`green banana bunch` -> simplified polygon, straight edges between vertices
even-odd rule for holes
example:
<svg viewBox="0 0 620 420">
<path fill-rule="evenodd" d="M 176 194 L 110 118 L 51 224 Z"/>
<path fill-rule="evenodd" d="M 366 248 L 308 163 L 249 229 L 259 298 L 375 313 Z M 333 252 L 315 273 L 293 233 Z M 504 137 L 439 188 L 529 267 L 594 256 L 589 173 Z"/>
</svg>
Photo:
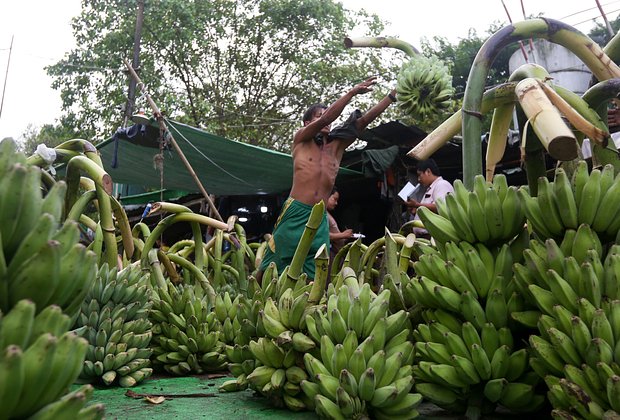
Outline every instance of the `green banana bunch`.
<svg viewBox="0 0 620 420">
<path fill-rule="evenodd" d="M 428 400 L 445 409 L 458 412 L 492 412 L 498 404 L 512 411 L 519 412 L 536 411 L 545 403 L 545 396 L 537 393 L 536 388 L 539 378 L 529 367 L 527 348 L 514 348 L 516 342 L 510 329 L 506 327 L 497 328 L 493 323 L 487 322 L 480 328 L 470 321 L 463 322 L 458 316 L 442 310 L 427 310 L 424 315 L 428 323 L 418 325 L 414 331 L 416 363 L 413 367 L 413 374 L 417 381 L 416 390 Z"/>
<path fill-rule="evenodd" d="M 103 419 L 105 410 L 103 404 L 94 404 L 89 406 L 85 406 L 86 401 L 91 398 L 94 392 L 92 385 L 84 385 L 79 388 L 63 396 L 56 401 L 45 406 L 32 414 L 29 418 L 35 420 L 51 420 L 65 418 L 67 419 L 72 418 L 87 419 L 94 420 Z"/>
<path fill-rule="evenodd" d="M 213 302 L 209 298 L 209 294 L 199 285 L 182 284 L 177 286 L 168 281 L 166 286 L 153 291 L 153 305 L 149 314 L 149 318 L 153 325 L 152 355 L 151 360 L 154 367 L 162 369 L 174 375 L 186 375 L 192 373 L 199 373 L 223 370 L 226 365 L 226 357 L 220 337 L 220 326 L 217 320 L 216 314 L 212 309 Z"/>
<path fill-rule="evenodd" d="M 246 329 L 246 336 L 251 337 L 248 347 L 254 358 L 245 361 L 239 367 L 239 362 L 229 363 L 229 368 L 237 377 L 236 384 L 230 380 L 228 385 L 232 391 L 244 387 L 246 381 L 248 386 L 268 398 L 273 405 L 297 411 L 313 408 L 313 402 L 304 395 L 300 385 L 301 381 L 308 378 L 306 371 L 300 367 L 303 363 L 303 353 L 316 351 L 316 344 L 307 334 L 306 316 L 315 310 L 316 305 L 309 301 L 313 284 L 307 284 L 305 273 L 294 281 L 288 277 L 288 266 L 279 276 L 274 265 L 267 268 L 263 274 L 262 287 L 255 292 L 254 304 L 245 306 L 243 311 L 240 306 L 236 316 L 241 319 L 242 330 Z M 254 368 L 249 374 L 244 369 Z M 263 299 L 261 303 L 256 303 L 259 299 Z"/>
<path fill-rule="evenodd" d="M 414 418 L 418 415 L 416 408 L 422 400 L 421 395 L 410 392 L 414 382 L 412 372 L 413 346 L 410 340 L 410 322 L 404 309 L 390 316 L 388 310 L 391 292 L 387 288 L 375 296 L 367 282 L 360 287 L 360 282 L 352 276 L 347 276 L 338 288 L 331 288 L 325 306 L 305 317 L 309 335 L 317 345 L 315 351 L 306 353 L 303 358 L 309 378 L 301 382 L 301 387 L 306 397 L 312 401 L 315 411 L 321 416 L 329 418 L 364 418 Z"/>
<path fill-rule="evenodd" d="M 454 181 L 454 192 L 446 196 L 444 200 L 438 206 L 438 214 L 421 209 L 420 218 L 432 236 L 441 244 L 450 241 L 458 243 L 464 241 L 472 244 L 480 242 L 489 245 L 506 243 L 511 240 L 523 230 L 525 219 L 524 209 L 516 187 L 507 185 L 506 176 L 498 173 L 493 179 L 493 183 L 488 183 L 482 175 L 475 176 L 473 191 L 468 191 L 460 180 Z"/>
<path fill-rule="evenodd" d="M 106 385 L 111 385 L 116 382 L 123 387 L 130 387 L 149 377 L 152 372 L 150 360 L 151 353 L 150 344 L 152 336 L 151 323 L 148 318 L 151 305 L 150 298 L 151 293 L 149 275 L 144 275 L 138 265 L 131 265 L 120 271 L 115 268 L 110 269 L 105 263 L 99 270 L 96 281 L 83 303 L 75 325 L 80 335 L 88 340 L 89 344 L 83 370 L 80 376 L 82 380 L 100 380 Z"/>
<path fill-rule="evenodd" d="M 77 378 L 82 368 L 88 344 L 85 340 L 69 330 L 71 319 L 56 305 L 50 305 L 37 313 L 35 303 L 25 299 L 16 303 L 11 310 L 0 316 L 0 404 L 3 418 L 28 417 L 38 412 L 45 413 L 56 407 L 62 412 L 65 399 L 75 397 L 67 393 L 69 387 Z M 82 407 L 91 393 L 80 398 L 80 403 L 75 405 L 78 412 Z M 96 418 L 102 418 L 102 406 L 96 410 L 99 414 Z"/>
<path fill-rule="evenodd" d="M 95 277 L 96 271 L 95 255 L 79 243 L 79 229 L 73 221 L 67 221 L 61 225 L 66 190 L 68 186 L 61 180 L 43 195 L 41 187 L 41 169 L 35 166 L 26 165 L 23 154 L 16 152 L 14 143 L 9 139 L 1 142 L 0 185 L 0 252 L 2 256 L 0 264 L 0 310 L 7 311 L 20 299 L 32 299 L 39 311 L 51 304 L 59 305 L 65 313 L 74 316 L 78 310 Z"/>
<path fill-rule="evenodd" d="M 548 238 L 562 239 L 566 230 L 576 230 L 583 224 L 587 225 L 600 237 L 606 240 L 614 240 L 620 230 L 620 223 L 618 211 L 620 204 L 620 180 L 614 173 L 614 167 L 610 164 L 606 165 L 601 169 L 595 168 L 589 174 L 587 163 L 582 160 L 578 162 L 571 181 L 564 169 L 560 167 L 555 170 L 554 182 L 550 182 L 545 178 L 539 178 L 538 183 L 538 192 L 537 197 L 531 197 L 525 189 L 519 189 L 525 205 L 526 216 L 534 232 L 543 239 Z"/>
<path fill-rule="evenodd" d="M 238 333 L 241 329 L 241 325 L 236 315 L 242 295 L 239 294 L 235 296 L 234 300 L 231 300 L 231 294 L 228 292 L 223 292 L 225 293 L 216 295 L 214 309 L 217 319 L 221 326 L 221 341 L 227 344 L 231 344 L 234 343 Z"/>
<path fill-rule="evenodd" d="M 397 77 L 396 91 L 399 107 L 407 114 L 417 119 L 422 119 L 426 116 L 440 112 L 451 107 L 454 90 L 452 86 L 452 78 L 445 64 L 436 57 L 425 57 L 417 54 L 407 62 L 403 64 Z"/>
</svg>

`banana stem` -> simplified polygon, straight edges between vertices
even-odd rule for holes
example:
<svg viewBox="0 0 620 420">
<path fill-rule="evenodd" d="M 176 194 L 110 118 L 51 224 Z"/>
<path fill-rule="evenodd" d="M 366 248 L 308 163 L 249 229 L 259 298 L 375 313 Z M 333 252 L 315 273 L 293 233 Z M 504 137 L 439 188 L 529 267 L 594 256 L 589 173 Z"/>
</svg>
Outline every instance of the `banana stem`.
<svg viewBox="0 0 620 420">
<path fill-rule="evenodd" d="M 398 260 L 398 247 L 394 238 L 390 232 L 386 227 L 385 232 L 385 248 L 383 261 L 385 268 L 387 274 L 391 275 L 395 282 L 400 282 L 400 272 Z"/>
<path fill-rule="evenodd" d="M 96 198 L 96 190 L 92 190 L 86 192 L 81 195 L 77 201 L 75 201 L 72 207 L 68 209 L 68 213 L 65 220 L 72 220 L 79 221 L 80 217 L 84 212 L 88 204 Z"/>
<path fill-rule="evenodd" d="M 379 37 L 357 37 L 351 38 L 347 36 L 344 40 L 344 44 L 346 48 L 358 48 L 362 47 L 383 48 L 392 48 L 402 50 L 409 58 L 419 54 L 418 50 L 410 44 L 397 38 L 385 37 L 377 36 Z"/>
<path fill-rule="evenodd" d="M 157 251 L 156 249 L 151 249 L 147 254 L 147 258 L 142 260 L 142 266 L 146 267 L 148 262 L 152 276 L 151 277 L 151 282 L 152 286 L 163 289 L 167 288 L 166 278 L 164 277 L 160 262 L 158 258 Z M 155 284 L 153 284 L 153 280 L 155 280 Z"/>
<path fill-rule="evenodd" d="M 399 260 L 399 271 L 402 272 L 407 273 L 410 264 L 414 246 L 416 239 L 415 234 L 411 233 L 405 237 L 405 241 L 400 251 Z"/>
<path fill-rule="evenodd" d="M 574 159 L 578 156 L 577 141 L 571 130 L 564 124 L 558 111 L 553 105 L 541 87 L 537 79 L 531 78 L 527 78 L 518 83 L 516 89 L 517 96 L 523 110 L 527 116 L 535 132 L 550 155 L 556 159 L 564 161 Z"/>
<path fill-rule="evenodd" d="M 110 196 L 100 185 L 96 184 L 97 201 L 99 206 L 99 223 L 103 232 L 103 238 L 105 247 L 104 252 L 104 261 L 100 261 L 100 264 L 106 261 L 111 268 L 117 266 L 118 256 L 118 249 L 116 239 L 116 229 L 114 225 L 113 215 L 111 205 Z"/>
<path fill-rule="evenodd" d="M 207 294 L 212 305 L 215 303 L 216 295 L 215 291 L 209 282 L 205 274 L 201 271 L 190 261 L 176 254 L 168 254 L 169 259 L 174 263 L 179 265 L 185 270 L 186 270 L 192 275 Z"/>
<path fill-rule="evenodd" d="M 408 156 L 419 160 L 423 160 L 427 159 L 455 136 L 461 133 L 463 112 L 461 109 L 448 118 L 419 143 L 407 153 Z M 482 113 L 485 114 L 489 111 L 499 106 L 515 102 L 516 99 L 514 91 L 516 86 L 516 82 L 509 82 L 490 89 L 485 92 L 482 100 Z"/>
<path fill-rule="evenodd" d="M 172 282 L 172 283 L 176 284 L 180 283 L 180 277 L 173 264 L 170 260 L 166 253 L 161 250 L 162 249 L 157 249 L 157 256 L 160 262 L 162 263 Z"/>
<path fill-rule="evenodd" d="M 145 241 L 143 257 L 152 249 L 156 241 L 168 227 L 178 222 L 195 222 L 213 227 L 217 229 L 227 229 L 227 224 L 203 215 L 192 213 L 180 213 L 168 216 L 159 222 Z"/>
<path fill-rule="evenodd" d="M 123 246 L 124 253 L 129 261 L 133 257 L 134 249 L 132 232 L 127 215 L 120 203 L 113 196 L 109 196 L 111 203 L 114 215 L 116 219 L 121 235 Z"/>
<path fill-rule="evenodd" d="M 112 190 L 112 178 L 103 169 L 93 161 L 85 156 L 80 155 L 69 160 L 66 171 L 66 177 L 67 189 L 65 203 L 65 208 L 70 209 L 77 198 L 80 181 L 80 171 L 86 172 L 107 194 L 111 194 Z"/>
<path fill-rule="evenodd" d="M 308 304 L 318 304 L 326 288 L 328 276 L 329 260 L 329 256 L 326 244 L 322 244 L 314 258 L 316 267 L 315 276 L 310 292 L 308 300 Z"/>
<path fill-rule="evenodd" d="M 136 223 L 132 229 L 132 234 L 134 238 L 140 238 L 140 235 L 145 242 L 147 238 L 148 238 L 151 232 L 150 233 L 150 228 L 145 223 L 141 222 L 137 223 Z M 173 246 L 177 244 L 175 242 L 175 244 Z"/>
<path fill-rule="evenodd" d="M 306 258 L 318 229 L 326 216 L 324 203 L 322 199 L 320 202 L 314 205 L 293 257 L 288 272 L 288 279 L 294 284 L 301 273 Z"/>
<path fill-rule="evenodd" d="M 176 214 L 185 212 L 189 212 L 193 213 L 191 209 L 185 206 L 179 204 L 167 202 L 156 202 L 152 204 L 151 209 L 148 214 L 150 216 L 159 213 L 174 213 Z"/>
<path fill-rule="evenodd" d="M 463 179 L 465 186 L 469 189 L 473 188 L 474 177 L 482 172 L 481 144 L 480 140 L 482 123 L 481 105 L 485 83 L 492 63 L 496 57 L 504 47 L 514 42 L 528 38 L 545 38 L 554 43 L 559 44 L 567 48 L 581 59 L 600 81 L 620 75 L 620 68 L 614 63 L 609 58 L 597 44 L 588 37 L 572 27 L 562 22 L 551 19 L 531 19 L 506 26 L 487 39 L 476 55 L 468 77 L 463 103 Z"/>
</svg>

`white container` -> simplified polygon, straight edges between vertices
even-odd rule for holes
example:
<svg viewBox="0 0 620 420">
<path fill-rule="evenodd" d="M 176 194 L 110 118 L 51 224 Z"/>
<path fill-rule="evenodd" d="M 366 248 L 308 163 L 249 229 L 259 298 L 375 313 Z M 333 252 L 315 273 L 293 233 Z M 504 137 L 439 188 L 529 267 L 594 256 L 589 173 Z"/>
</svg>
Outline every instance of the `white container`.
<svg viewBox="0 0 620 420">
<path fill-rule="evenodd" d="M 592 74 L 585 64 L 575 55 L 569 50 L 561 45 L 552 43 L 542 39 L 535 39 L 533 42 L 533 51 L 528 40 L 522 41 L 529 60 L 526 61 L 520 48 L 515 51 L 509 60 L 509 70 L 511 73 L 526 62 L 537 64 L 545 68 L 553 79 L 553 83 L 561 86 L 572 91 L 580 96 L 588 89 Z"/>
</svg>

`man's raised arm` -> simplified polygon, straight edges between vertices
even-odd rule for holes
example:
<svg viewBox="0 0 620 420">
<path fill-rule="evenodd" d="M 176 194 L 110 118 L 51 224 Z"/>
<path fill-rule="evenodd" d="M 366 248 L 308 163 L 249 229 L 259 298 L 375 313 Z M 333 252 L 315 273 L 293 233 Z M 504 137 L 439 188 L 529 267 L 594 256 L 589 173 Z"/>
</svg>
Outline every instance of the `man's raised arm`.
<svg viewBox="0 0 620 420">
<path fill-rule="evenodd" d="M 393 90 L 378 103 L 360 117 L 356 122 L 356 128 L 360 133 L 374 120 L 386 109 L 393 103 L 396 102 L 396 92 L 397 91 Z"/>
<path fill-rule="evenodd" d="M 376 76 L 373 76 L 358 84 L 328 107 L 318 119 L 311 122 L 297 131 L 294 137 L 294 141 L 297 142 L 310 141 L 326 126 L 330 124 L 338 118 L 346 106 L 355 95 L 366 93 L 372 91 L 372 86 L 376 84 Z"/>
</svg>

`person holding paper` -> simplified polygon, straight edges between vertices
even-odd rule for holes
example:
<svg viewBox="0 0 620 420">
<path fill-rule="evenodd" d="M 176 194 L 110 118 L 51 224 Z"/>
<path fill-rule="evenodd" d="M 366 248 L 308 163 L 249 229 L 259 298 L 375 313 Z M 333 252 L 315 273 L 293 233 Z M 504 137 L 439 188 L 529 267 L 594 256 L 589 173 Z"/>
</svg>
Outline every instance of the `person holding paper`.
<svg viewBox="0 0 620 420">
<path fill-rule="evenodd" d="M 439 169 L 433 158 L 417 162 L 417 173 L 418 181 L 425 189 L 423 197 L 420 201 L 410 198 L 405 203 L 408 209 L 414 216 L 413 220 L 419 220 L 419 216 L 416 214 L 418 207 L 426 207 L 433 212 L 437 212 L 436 201 L 444 197 L 449 193 L 454 191 L 452 184 L 441 177 Z M 420 236 L 428 236 L 428 233 L 425 229 L 415 228 L 414 233 Z"/>
</svg>

